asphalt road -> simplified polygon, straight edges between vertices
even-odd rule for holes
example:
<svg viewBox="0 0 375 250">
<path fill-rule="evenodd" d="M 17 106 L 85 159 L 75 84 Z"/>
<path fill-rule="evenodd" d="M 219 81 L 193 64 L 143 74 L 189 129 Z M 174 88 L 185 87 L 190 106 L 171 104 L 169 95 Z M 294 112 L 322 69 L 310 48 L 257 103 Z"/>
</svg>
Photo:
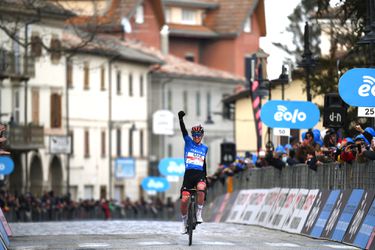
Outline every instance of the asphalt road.
<svg viewBox="0 0 375 250">
<path fill-rule="evenodd" d="M 279 231 L 267 229 L 255 226 L 241 225 L 222 223 L 204 223 L 200 225 L 194 233 L 192 246 L 188 247 L 188 236 L 179 234 L 179 222 L 151 221 L 77 221 L 73 222 L 54 222 L 32 223 L 10 223 L 14 236 L 10 238 L 11 244 L 10 249 L 18 250 L 47 249 L 77 249 L 81 250 L 108 249 L 203 249 L 230 249 L 234 250 L 241 249 L 262 249 L 270 250 L 293 249 L 309 249 L 313 250 L 330 249 L 357 249 L 354 247 L 335 242 L 322 240 L 318 240 L 299 235 L 290 234 Z"/>
</svg>

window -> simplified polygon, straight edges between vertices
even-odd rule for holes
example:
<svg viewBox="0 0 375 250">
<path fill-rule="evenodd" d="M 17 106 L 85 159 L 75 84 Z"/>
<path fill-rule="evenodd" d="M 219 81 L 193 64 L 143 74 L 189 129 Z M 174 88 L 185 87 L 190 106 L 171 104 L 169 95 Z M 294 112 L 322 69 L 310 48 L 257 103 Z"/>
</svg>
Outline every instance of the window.
<svg viewBox="0 0 375 250">
<path fill-rule="evenodd" d="M 186 54 L 185 55 L 185 60 L 192 62 L 195 62 L 195 58 L 193 53 L 188 53 Z"/>
<path fill-rule="evenodd" d="M 211 94 L 209 93 L 207 93 L 207 117 L 211 116 Z"/>
<path fill-rule="evenodd" d="M 84 199 L 93 199 L 94 197 L 94 187 L 91 185 L 85 185 L 84 188 Z"/>
<path fill-rule="evenodd" d="M 61 95 L 55 93 L 51 95 L 50 106 L 50 127 L 53 128 L 60 128 L 62 124 L 60 123 L 62 122 L 61 115 L 62 110 L 61 109 Z"/>
<path fill-rule="evenodd" d="M 117 78 L 116 76 L 117 80 L 117 94 L 120 95 L 121 95 L 121 71 L 117 71 Z"/>
<path fill-rule="evenodd" d="M 133 156 L 133 133 L 134 131 L 131 127 L 129 130 L 129 156 Z"/>
<path fill-rule="evenodd" d="M 140 6 L 137 6 L 136 10 L 135 21 L 136 23 L 140 24 L 144 23 L 144 9 L 143 5 L 138 5 Z"/>
<path fill-rule="evenodd" d="M 13 101 L 14 105 L 13 104 L 14 110 L 13 108 L 14 116 L 14 121 L 16 124 L 20 122 L 20 93 L 18 89 L 14 89 L 13 96 L 14 97 Z"/>
<path fill-rule="evenodd" d="M 101 89 L 102 91 L 105 90 L 105 66 L 103 66 L 105 65 L 101 66 Z"/>
<path fill-rule="evenodd" d="M 105 131 L 101 131 L 101 156 L 104 157 L 105 157 L 106 153 L 106 133 Z"/>
<path fill-rule="evenodd" d="M 74 87 L 73 86 L 73 63 L 71 59 L 67 59 L 66 64 L 66 76 L 67 86 L 70 88 Z"/>
<path fill-rule="evenodd" d="M 196 93 L 196 114 L 198 117 L 201 116 L 201 95 L 199 91 Z"/>
<path fill-rule="evenodd" d="M 56 35 L 51 38 L 50 46 L 51 52 L 50 57 L 51 55 L 51 61 L 54 63 L 58 63 L 61 57 L 61 42 Z"/>
<path fill-rule="evenodd" d="M 250 16 L 246 18 L 244 25 L 244 32 L 249 33 L 252 31 L 251 26 L 251 16 Z"/>
<path fill-rule="evenodd" d="M 143 97 L 144 95 L 144 80 L 143 75 L 140 75 L 140 96 Z"/>
<path fill-rule="evenodd" d="M 84 157 L 87 158 L 90 156 L 90 143 L 89 130 L 86 129 L 84 132 Z"/>
<path fill-rule="evenodd" d="M 184 9 L 182 10 L 181 23 L 186 24 L 196 24 L 196 19 L 195 21 L 196 13 L 194 10 L 186 9 Z"/>
<path fill-rule="evenodd" d="M 132 73 L 129 73 L 129 96 L 133 96 L 133 77 Z"/>
<path fill-rule="evenodd" d="M 144 155 L 144 131 L 142 130 L 140 130 L 140 156 L 143 157 Z"/>
<path fill-rule="evenodd" d="M 84 62 L 84 90 L 88 90 L 89 88 L 89 64 L 88 62 Z"/>
<path fill-rule="evenodd" d="M 168 110 L 172 110 L 172 93 L 170 89 L 169 88 L 167 95 L 168 100 L 167 105 Z"/>
<path fill-rule="evenodd" d="M 116 140 L 117 148 L 116 146 L 117 150 L 117 156 L 121 156 L 122 149 L 121 144 L 121 139 L 122 135 L 121 130 L 119 127 L 116 131 L 116 136 L 117 142 Z"/>
<path fill-rule="evenodd" d="M 32 91 L 32 123 L 35 125 L 39 125 L 39 89 L 33 88 Z"/>
<path fill-rule="evenodd" d="M 168 148 L 167 153 L 168 154 L 167 157 L 172 157 L 172 144 L 168 144 Z"/>
<path fill-rule="evenodd" d="M 166 7 L 165 10 L 165 21 L 166 23 L 170 23 L 171 21 L 171 11 L 169 7 Z"/>
<path fill-rule="evenodd" d="M 42 41 L 39 35 L 34 33 L 31 37 L 31 54 L 35 57 L 40 57 L 42 54 Z"/>
<path fill-rule="evenodd" d="M 184 113 L 188 113 L 188 95 L 187 91 L 183 91 L 183 110 L 186 112 Z"/>
<path fill-rule="evenodd" d="M 71 156 L 75 155 L 74 154 L 74 131 L 72 130 L 70 131 L 71 141 Z"/>
</svg>

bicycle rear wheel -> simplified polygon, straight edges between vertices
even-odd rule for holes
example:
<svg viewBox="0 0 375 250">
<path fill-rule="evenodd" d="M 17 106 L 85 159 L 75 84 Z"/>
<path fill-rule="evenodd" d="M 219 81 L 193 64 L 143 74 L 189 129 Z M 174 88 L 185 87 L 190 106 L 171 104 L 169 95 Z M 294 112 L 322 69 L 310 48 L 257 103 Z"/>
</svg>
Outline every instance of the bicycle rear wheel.
<svg viewBox="0 0 375 250">
<path fill-rule="evenodd" d="M 189 240 L 189 246 L 192 245 L 192 239 L 194 227 L 194 203 L 192 202 L 191 201 L 189 205 L 188 216 L 188 230 Z"/>
</svg>

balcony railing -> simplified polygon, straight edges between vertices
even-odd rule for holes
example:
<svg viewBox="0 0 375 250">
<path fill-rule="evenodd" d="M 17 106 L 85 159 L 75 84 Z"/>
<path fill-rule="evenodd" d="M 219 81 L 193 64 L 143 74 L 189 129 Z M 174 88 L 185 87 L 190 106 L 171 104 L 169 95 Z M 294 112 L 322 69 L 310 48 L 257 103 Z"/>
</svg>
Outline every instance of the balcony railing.
<svg viewBox="0 0 375 250">
<path fill-rule="evenodd" d="M 32 150 L 42 148 L 44 147 L 44 127 L 40 126 L 25 126 L 13 125 L 8 127 L 9 132 L 7 138 L 7 143 L 10 150 Z"/>
<path fill-rule="evenodd" d="M 35 76 L 35 62 L 34 58 L 29 55 L 22 54 L 8 51 L 4 50 L 0 50 L 0 79 L 10 78 L 12 79 L 25 80 L 31 78 Z"/>
</svg>

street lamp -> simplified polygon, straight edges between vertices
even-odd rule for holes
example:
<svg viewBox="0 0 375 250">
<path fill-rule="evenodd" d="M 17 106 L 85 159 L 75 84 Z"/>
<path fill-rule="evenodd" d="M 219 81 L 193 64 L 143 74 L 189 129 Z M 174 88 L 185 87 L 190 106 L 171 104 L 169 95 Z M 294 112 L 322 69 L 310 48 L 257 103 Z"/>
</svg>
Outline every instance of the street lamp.
<svg viewBox="0 0 375 250">
<path fill-rule="evenodd" d="M 315 68 L 316 64 L 316 62 L 314 58 L 313 60 L 311 49 L 310 51 L 309 31 L 309 27 L 308 22 L 305 23 L 304 34 L 304 52 L 302 56 L 302 60 L 297 66 L 304 69 L 306 74 L 306 83 L 307 101 L 311 102 L 312 99 L 310 91 L 310 77 L 311 71 Z"/>
</svg>

